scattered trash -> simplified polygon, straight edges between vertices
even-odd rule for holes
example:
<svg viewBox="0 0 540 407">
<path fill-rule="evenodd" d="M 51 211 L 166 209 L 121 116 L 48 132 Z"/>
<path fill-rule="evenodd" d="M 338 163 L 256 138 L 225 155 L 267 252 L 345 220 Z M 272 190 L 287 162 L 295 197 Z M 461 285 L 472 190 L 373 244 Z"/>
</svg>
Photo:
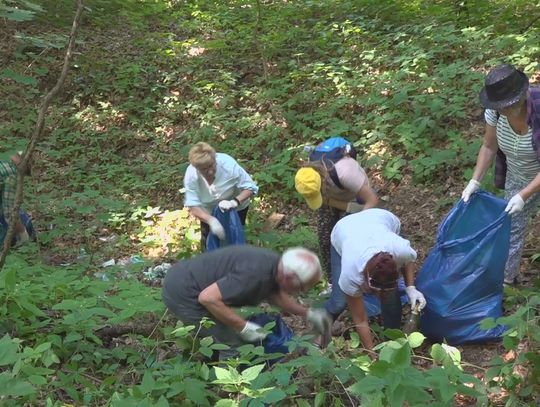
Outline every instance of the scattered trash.
<svg viewBox="0 0 540 407">
<path fill-rule="evenodd" d="M 109 278 L 106 273 L 102 272 L 99 272 L 94 274 L 95 276 L 103 281 L 109 281 Z"/>
<path fill-rule="evenodd" d="M 105 268 L 110 266 L 114 266 L 116 263 L 115 259 L 111 259 L 102 263 L 101 267 Z"/>
<path fill-rule="evenodd" d="M 131 255 L 133 256 L 117 259 L 111 259 L 106 261 L 101 264 L 101 268 L 109 268 L 113 266 L 117 266 L 107 271 L 103 271 L 95 273 L 95 277 L 105 281 L 120 279 L 139 278 L 141 277 L 140 272 L 142 268 L 142 279 L 152 284 L 152 285 L 159 284 L 166 274 L 168 269 L 172 267 L 171 263 L 166 262 L 150 267 L 143 267 L 145 261 L 143 257 L 139 255 Z M 139 265 L 139 267 L 131 267 L 129 266 Z"/>
<path fill-rule="evenodd" d="M 79 255 L 78 253 L 77 260 L 79 260 L 84 259 L 87 255 L 87 253 L 85 249 L 84 248 L 80 248 L 79 251 Z"/>
<path fill-rule="evenodd" d="M 98 239 L 103 242 L 113 243 L 117 241 L 119 237 L 117 236 L 119 235 L 111 234 L 113 235 L 99 237 Z"/>
<path fill-rule="evenodd" d="M 159 280 L 164 278 L 168 270 L 168 269 L 172 267 L 172 264 L 166 262 L 159 265 L 153 267 L 149 267 L 146 271 L 143 272 L 145 279 L 152 280 Z"/>
<path fill-rule="evenodd" d="M 139 255 L 133 255 L 132 257 L 119 259 L 117 262 L 118 265 L 122 265 L 123 266 L 131 264 L 139 264 L 144 263 L 144 259 Z"/>
<path fill-rule="evenodd" d="M 410 334 L 413 332 L 418 331 L 420 316 L 419 304 L 416 304 L 413 308 L 412 306 L 411 312 L 404 325 L 403 326 L 402 331 L 406 334 Z"/>
</svg>

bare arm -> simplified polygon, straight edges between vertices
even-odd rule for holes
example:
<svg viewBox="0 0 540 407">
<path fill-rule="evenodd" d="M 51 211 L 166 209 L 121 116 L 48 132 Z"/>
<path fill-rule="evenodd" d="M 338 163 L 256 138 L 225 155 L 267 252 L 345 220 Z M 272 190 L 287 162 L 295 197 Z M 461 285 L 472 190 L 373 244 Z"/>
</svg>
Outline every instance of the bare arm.
<svg viewBox="0 0 540 407">
<path fill-rule="evenodd" d="M 231 327 L 239 332 L 244 328 L 246 321 L 235 313 L 233 309 L 225 304 L 222 300 L 222 295 L 218 286 L 217 283 L 213 283 L 202 291 L 199 295 L 198 298 L 199 303 L 205 307 L 215 318 L 226 325 Z"/>
<path fill-rule="evenodd" d="M 235 198 L 241 203 L 249 198 L 253 195 L 253 191 L 248 189 L 245 189 L 241 191 Z"/>
<path fill-rule="evenodd" d="M 367 313 L 365 309 L 364 302 L 362 297 L 353 297 L 346 295 L 347 304 L 351 312 L 355 328 L 365 349 L 371 350 L 373 347 L 373 339 L 370 328 L 368 322 L 368 318 Z"/>
<path fill-rule="evenodd" d="M 485 174 L 491 165 L 495 157 L 498 150 L 498 145 L 496 135 L 496 126 L 491 126 L 486 124 L 485 133 L 483 143 L 478 154 L 475 169 L 472 178 L 477 181 L 481 181 L 485 175 Z"/>
<path fill-rule="evenodd" d="M 365 204 L 361 204 L 354 202 L 350 202 L 340 201 L 332 198 L 328 198 L 326 202 L 328 205 L 338 209 L 344 211 L 351 213 L 355 213 L 365 209 L 376 207 L 379 201 L 378 197 L 374 190 L 370 187 L 367 181 L 364 186 L 357 192 L 356 197 Z"/>
<path fill-rule="evenodd" d="M 376 207 L 379 201 L 379 199 L 376 193 L 371 187 L 367 181 L 366 181 L 360 190 L 357 192 L 356 197 L 361 200 L 364 204 L 364 210 L 367 209 Z"/>
<path fill-rule="evenodd" d="M 212 217 L 211 214 L 206 211 L 207 210 L 201 207 L 197 206 L 195 207 L 188 207 L 189 212 L 190 214 L 198 219 L 203 222 L 208 223 L 210 218 Z"/>
<path fill-rule="evenodd" d="M 284 311 L 288 313 L 297 315 L 301 316 L 305 318 L 307 314 L 308 309 L 299 303 L 292 297 L 281 290 L 270 297 L 271 302 L 279 307 Z"/>
<path fill-rule="evenodd" d="M 414 285 L 414 280 L 415 264 L 411 262 L 405 265 L 402 272 L 404 279 L 406 287 Z"/>
</svg>

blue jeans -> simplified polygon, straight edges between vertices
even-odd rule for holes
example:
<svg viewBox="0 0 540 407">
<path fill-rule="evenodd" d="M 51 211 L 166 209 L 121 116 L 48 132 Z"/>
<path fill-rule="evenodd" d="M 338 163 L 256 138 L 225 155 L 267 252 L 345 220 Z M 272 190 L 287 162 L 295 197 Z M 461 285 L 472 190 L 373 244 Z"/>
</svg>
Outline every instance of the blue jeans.
<svg viewBox="0 0 540 407">
<path fill-rule="evenodd" d="M 339 280 L 341 272 L 341 257 L 337 252 L 333 246 L 331 246 L 330 255 L 332 282 L 332 291 L 329 299 L 326 301 L 324 306 L 327 312 L 332 315 L 335 321 L 346 308 L 347 304 L 346 300 L 346 296 L 339 286 Z M 394 291 L 385 293 L 379 298 L 381 305 L 381 311 L 384 328 L 391 328 L 400 329 L 402 310 L 400 296 L 397 289 Z"/>
</svg>

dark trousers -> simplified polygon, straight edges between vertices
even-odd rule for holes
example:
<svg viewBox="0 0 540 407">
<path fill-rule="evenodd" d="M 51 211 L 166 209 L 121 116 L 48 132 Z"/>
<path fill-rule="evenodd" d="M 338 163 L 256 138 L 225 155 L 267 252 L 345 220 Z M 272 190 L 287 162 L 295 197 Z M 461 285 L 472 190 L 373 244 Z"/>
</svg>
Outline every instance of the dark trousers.
<svg viewBox="0 0 540 407">
<path fill-rule="evenodd" d="M 210 232 L 210 229 L 208 224 L 204 222 L 200 221 L 201 237 L 201 252 L 204 252 L 206 249 L 206 244 L 208 236 Z M 242 226 L 244 226 L 246 221 L 247 214 L 249 207 L 249 206 L 237 212 L 239 216 Z"/>
</svg>

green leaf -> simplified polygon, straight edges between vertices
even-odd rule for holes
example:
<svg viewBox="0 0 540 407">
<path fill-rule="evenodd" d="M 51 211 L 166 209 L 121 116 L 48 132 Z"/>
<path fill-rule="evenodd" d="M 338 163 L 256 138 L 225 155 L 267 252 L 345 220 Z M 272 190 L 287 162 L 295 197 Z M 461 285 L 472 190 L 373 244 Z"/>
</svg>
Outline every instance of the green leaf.
<svg viewBox="0 0 540 407">
<path fill-rule="evenodd" d="M 200 368 L 200 375 L 203 380 L 209 380 L 210 370 L 206 364 L 202 364 Z"/>
<path fill-rule="evenodd" d="M 392 393 L 389 398 L 390 406 L 393 407 L 402 407 L 405 400 L 405 390 L 404 388 L 401 384 L 396 387 Z"/>
<path fill-rule="evenodd" d="M 214 372 L 218 380 L 228 381 L 232 380 L 232 376 L 230 371 L 226 369 L 219 367 L 215 366 L 217 367 L 214 367 Z"/>
<path fill-rule="evenodd" d="M 144 375 L 140 386 L 139 387 L 140 391 L 144 394 L 147 394 L 151 392 L 155 387 L 155 381 L 152 375 L 151 371 L 146 371 Z"/>
<path fill-rule="evenodd" d="M 287 398 L 287 394 L 282 390 L 278 388 L 273 388 L 265 393 L 263 397 L 262 396 L 262 400 L 265 404 L 269 404 L 271 405 L 276 403 Z"/>
<path fill-rule="evenodd" d="M 14 397 L 31 395 L 31 394 L 35 393 L 34 387 L 29 383 L 25 381 L 16 379 L 17 378 L 11 378 L 7 372 L 2 372 L 4 373 L 0 373 L 0 396 L 9 396 Z"/>
<path fill-rule="evenodd" d="M 385 381 L 377 377 L 373 376 L 367 376 L 362 379 L 348 388 L 350 392 L 356 395 L 361 396 L 366 393 L 368 393 L 382 390 L 385 386 Z"/>
<path fill-rule="evenodd" d="M 446 359 L 447 355 L 445 351 L 440 344 L 433 344 L 430 352 L 430 356 L 434 359 L 435 362 L 441 363 Z"/>
<path fill-rule="evenodd" d="M 16 270 L 13 268 L 11 268 L 6 271 L 3 271 L 1 274 L 2 278 L 3 286 L 7 292 L 12 292 L 14 289 L 16 285 L 17 280 L 16 275 Z"/>
<path fill-rule="evenodd" d="M 156 404 L 153 405 L 153 407 L 168 407 L 170 406 L 168 401 L 167 400 L 164 396 L 161 396 Z"/>
<path fill-rule="evenodd" d="M 325 392 L 321 391 L 316 395 L 314 402 L 314 407 L 320 407 L 325 405 L 325 400 L 326 396 Z"/>
<path fill-rule="evenodd" d="M 491 318 L 486 318 L 481 321 L 479 325 L 480 329 L 484 330 L 488 330 L 496 327 L 497 325 L 494 318 L 490 317 Z"/>
<path fill-rule="evenodd" d="M 392 329 L 388 328 L 390 329 L 385 329 L 384 332 L 383 332 L 386 337 L 392 340 L 395 340 L 401 338 L 405 338 L 405 335 L 401 330 L 397 329 Z"/>
<path fill-rule="evenodd" d="M 16 72 L 10 69 L 5 69 L 0 76 L 9 79 L 11 79 L 21 84 L 26 85 L 36 86 L 38 81 L 34 78 L 29 76 L 19 74 Z"/>
<path fill-rule="evenodd" d="M 17 22 L 28 21 L 33 19 L 35 14 L 33 11 L 16 8 L 4 6 L 0 8 L 0 18 L 5 18 L 9 20 L 15 21 Z"/>
<path fill-rule="evenodd" d="M 34 350 L 35 353 L 42 353 L 51 348 L 51 342 L 46 342 L 37 346 Z"/>
<path fill-rule="evenodd" d="M 243 371 L 241 375 L 242 379 L 247 382 L 250 382 L 254 380 L 259 376 L 260 372 L 264 369 L 265 365 L 263 364 L 259 364 L 261 365 L 256 365 L 249 368 Z"/>
<path fill-rule="evenodd" d="M 33 315 L 42 317 L 46 316 L 46 314 L 33 304 L 28 301 L 24 297 L 20 297 L 16 299 L 17 304 L 23 308 L 24 309 L 32 313 Z"/>
<path fill-rule="evenodd" d="M 201 347 L 207 347 L 213 343 L 213 338 L 209 336 L 200 340 L 200 343 Z"/>
<path fill-rule="evenodd" d="M 235 400 L 227 399 L 220 399 L 215 405 L 215 407 L 237 407 L 238 405 L 238 404 Z"/>
<path fill-rule="evenodd" d="M 425 339 L 425 336 L 419 332 L 414 332 L 407 336 L 407 340 L 409 344 L 413 349 L 418 347 L 421 346 Z"/>
<path fill-rule="evenodd" d="M 38 385 L 45 385 L 47 382 L 46 378 L 42 376 L 36 375 L 31 375 L 33 376 L 29 376 L 28 379 L 31 384 Z"/>
<path fill-rule="evenodd" d="M 18 347 L 16 343 L 14 343 L 12 339 L 6 334 L 0 341 L 0 366 L 10 365 L 16 362 L 19 358 L 18 351 Z"/>
<path fill-rule="evenodd" d="M 199 380 L 188 378 L 184 379 L 185 387 L 186 397 L 197 405 L 208 405 L 207 392 L 205 383 Z"/>
</svg>

